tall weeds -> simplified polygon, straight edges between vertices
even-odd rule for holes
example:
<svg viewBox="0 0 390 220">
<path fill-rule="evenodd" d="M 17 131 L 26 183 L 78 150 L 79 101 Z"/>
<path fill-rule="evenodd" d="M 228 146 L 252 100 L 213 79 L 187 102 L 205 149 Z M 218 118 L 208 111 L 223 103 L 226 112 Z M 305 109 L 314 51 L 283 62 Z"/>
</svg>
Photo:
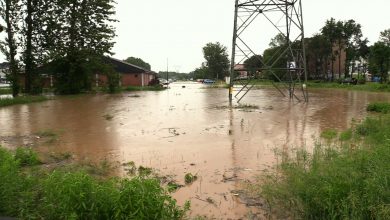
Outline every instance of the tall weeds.
<svg viewBox="0 0 390 220">
<path fill-rule="evenodd" d="M 342 133 L 338 142 L 331 146 L 317 144 L 312 153 L 305 151 L 299 151 L 294 157 L 290 157 L 282 162 L 278 168 L 277 172 L 263 176 L 260 193 L 268 202 L 269 206 L 274 213 L 281 214 L 278 210 L 286 210 L 288 214 L 283 216 L 295 219 L 389 219 L 390 211 L 390 117 L 385 114 L 380 117 L 368 119 L 347 132 Z"/>
<path fill-rule="evenodd" d="M 189 204 L 182 208 L 177 205 L 175 200 L 171 198 L 165 189 L 160 186 L 159 180 L 145 177 L 135 177 L 131 179 L 125 179 L 113 178 L 104 180 L 95 178 L 83 171 L 58 171 L 48 172 L 41 170 L 39 166 L 31 167 L 36 164 L 35 154 L 28 150 L 23 153 L 21 149 L 15 154 L 0 147 L 0 216 L 6 216 L 17 217 L 21 219 L 182 219 L 189 208 Z"/>
</svg>

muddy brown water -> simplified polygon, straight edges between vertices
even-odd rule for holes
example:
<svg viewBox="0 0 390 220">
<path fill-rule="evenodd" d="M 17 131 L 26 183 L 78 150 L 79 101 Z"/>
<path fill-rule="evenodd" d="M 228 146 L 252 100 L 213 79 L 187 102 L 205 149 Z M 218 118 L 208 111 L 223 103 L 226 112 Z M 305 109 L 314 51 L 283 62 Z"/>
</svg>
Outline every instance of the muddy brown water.
<svg viewBox="0 0 390 220">
<path fill-rule="evenodd" d="M 171 84 L 171 89 L 160 92 L 134 92 L 115 95 L 88 95 L 68 97 L 58 97 L 54 100 L 46 102 L 0 108 L 0 144 L 7 147 L 31 144 L 31 138 L 16 138 L 20 137 L 34 137 L 36 133 L 49 130 L 59 134 L 59 140 L 48 145 L 37 146 L 38 151 L 49 152 L 71 152 L 78 159 L 96 161 L 106 159 L 119 164 L 133 161 L 138 165 L 154 168 L 163 175 L 170 175 L 183 185 L 185 173 L 196 174 L 199 178 L 193 184 L 178 190 L 173 195 L 181 205 L 187 200 L 191 201 L 192 216 L 205 215 L 219 219 L 236 219 L 245 218 L 249 212 L 260 213 L 259 209 L 247 206 L 234 192 L 240 189 L 242 181 L 251 180 L 254 176 L 276 164 L 275 149 L 287 151 L 295 147 L 311 147 L 314 140 L 324 129 L 331 128 L 343 130 L 349 127 L 353 119 L 359 120 L 365 117 L 367 104 L 376 101 L 390 101 L 390 94 L 340 90 L 310 90 L 310 104 L 293 102 L 281 97 L 276 90 L 269 88 L 252 91 L 242 102 L 248 104 L 257 105 L 260 109 L 249 110 L 224 108 L 228 105 L 226 89 L 204 89 L 202 85 L 194 83 L 180 84 Z M 121 166 L 116 171 L 116 175 L 126 175 Z"/>
</svg>

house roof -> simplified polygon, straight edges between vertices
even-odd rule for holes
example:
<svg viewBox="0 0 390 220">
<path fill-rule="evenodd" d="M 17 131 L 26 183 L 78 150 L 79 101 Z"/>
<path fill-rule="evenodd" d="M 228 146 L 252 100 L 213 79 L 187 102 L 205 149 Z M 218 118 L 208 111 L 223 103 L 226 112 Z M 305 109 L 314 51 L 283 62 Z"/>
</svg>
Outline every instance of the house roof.
<svg viewBox="0 0 390 220">
<path fill-rule="evenodd" d="M 143 68 L 126 62 L 121 60 L 110 57 L 107 57 L 107 58 L 111 64 L 113 64 L 115 71 L 121 73 L 145 73 L 147 72 L 154 73 L 151 71 Z"/>
</svg>

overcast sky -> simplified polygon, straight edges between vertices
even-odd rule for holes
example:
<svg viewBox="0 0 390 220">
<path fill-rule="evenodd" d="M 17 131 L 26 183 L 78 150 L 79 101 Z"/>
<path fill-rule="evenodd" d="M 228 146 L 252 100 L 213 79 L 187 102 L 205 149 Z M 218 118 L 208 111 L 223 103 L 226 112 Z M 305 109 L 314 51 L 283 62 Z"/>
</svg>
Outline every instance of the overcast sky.
<svg viewBox="0 0 390 220">
<path fill-rule="evenodd" d="M 116 17 L 120 22 L 114 25 L 117 27 L 117 33 L 116 44 L 113 50 L 117 59 L 124 59 L 129 56 L 139 57 L 151 64 L 153 71 L 166 71 L 168 58 L 169 62 L 169 71 L 189 72 L 200 66 L 203 61 L 202 47 L 209 42 L 219 42 L 228 47 L 230 55 L 233 27 L 234 0 L 135 0 L 117 0 L 117 13 Z M 372 43 L 378 40 L 380 31 L 390 28 L 390 0 L 302 0 L 303 6 L 305 29 L 305 36 L 311 36 L 318 32 L 328 18 L 333 17 L 338 20 L 345 20 L 352 19 L 361 24 L 363 33 Z M 267 45 L 270 39 L 259 39 L 259 43 Z M 4 61 L 4 56 L 0 55 L 0 61 Z"/>
</svg>

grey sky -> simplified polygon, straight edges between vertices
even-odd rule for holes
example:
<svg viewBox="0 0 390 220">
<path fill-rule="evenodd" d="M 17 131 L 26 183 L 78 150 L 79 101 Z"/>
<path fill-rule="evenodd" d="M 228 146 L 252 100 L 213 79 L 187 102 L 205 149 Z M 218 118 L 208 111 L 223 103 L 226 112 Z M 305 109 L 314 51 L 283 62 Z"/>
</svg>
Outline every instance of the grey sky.
<svg viewBox="0 0 390 220">
<path fill-rule="evenodd" d="M 234 0 L 144 0 L 117 0 L 117 13 L 116 17 L 120 22 L 116 24 L 118 37 L 114 40 L 117 42 L 113 50 L 115 58 L 124 59 L 129 56 L 139 57 L 150 63 L 155 71 L 165 71 L 167 67 L 167 57 L 169 61 L 169 70 L 174 71 L 189 72 L 200 66 L 203 61 L 202 48 L 206 43 L 218 41 L 228 47 L 230 55 L 233 25 Z M 379 39 L 379 32 L 390 27 L 390 0 L 303 0 L 305 31 L 305 36 L 311 36 L 319 31 L 327 19 L 333 17 L 339 20 L 353 19 L 362 25 L 363 34 L 373 43 Z M 267 45 L 270 39 L 259 39 L 259 44 Z M 4 56 L 0 55 L 0 61 L 4 60 Z"/>
</svg>

